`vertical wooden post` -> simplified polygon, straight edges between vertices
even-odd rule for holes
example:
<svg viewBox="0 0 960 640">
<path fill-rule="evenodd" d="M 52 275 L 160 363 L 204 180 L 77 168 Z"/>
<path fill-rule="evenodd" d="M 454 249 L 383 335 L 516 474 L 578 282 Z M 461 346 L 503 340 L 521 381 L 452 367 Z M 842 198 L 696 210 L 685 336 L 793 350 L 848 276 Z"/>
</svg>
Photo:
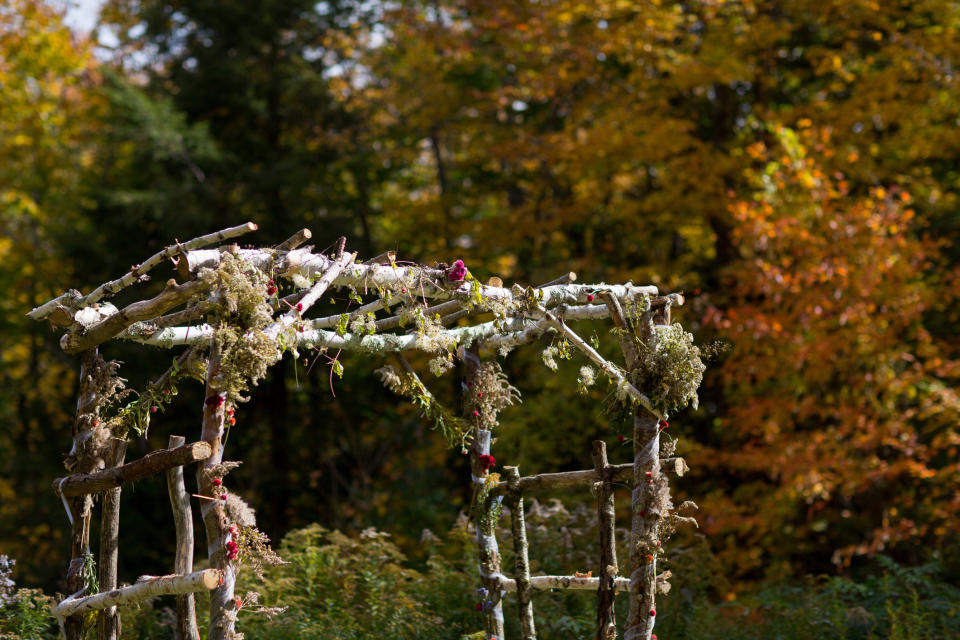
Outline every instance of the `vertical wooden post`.
<svg viewBox="0 0 960 640">
<path fill-rule="evenodd" d="M 614 640 L 616 636 L 616 624 L 614 612 L 615 590 L 614 584 L 618 571 L 615 542 L 615 504 L 611 481 L 612 470 L 607 459 L 605 441 L 594 441 L 592 454 L 597 480 L 594 486 L 597 499 L 598 525 L 600 549 L 600 560 L 598 596 L 598 623 L 597 640 Z"/>
<path fill-rule="evenodd" d="M 536 634 L 533 613 L 529 570 L 528 545 L 525 526 L 523 498 L 519 488 L 520 475 L 517 466 L 505 467 L 509 484 L 508 503 L 511 513 L 511 528 L 514 544 L 515 566 L 515 576 L 517 587 L 517 595 L 521 633 L 523 640 L 536 640 Z"/>
<path fill-rule="evenodd" d="M 665 514 L 659 512 L 659 508 L 655 503 L 650 481 L 659 476 L 659 419 L 642 408 L 637 408 L 634 413 L 634 485 L 632 495 L 632 521 L 630 545 L 630 606 L 626 622 L 624 640 L 649 640 L 655 624 L 656 608 L 655 602 L 656 580 L 656 552 L 652 542 L 656 537 L 656 532 L 659 521 Z"/>
<path fill-rule="evenodd" d="M 502 596 L 500 584 L 501 570 L 501 559 L 495 533 L 495 523 L 486 531 L 477 521 L 476 530 L 481 584 L 487 589 L 492 605 L 488 608 L 486 618 L 487 630 L 487 640 L 504 640 L 504 621 L 502 609 Z M 490 454 L 491 432 L 477 424 L 474 428 L 475 434 L 470 452 L 471 461 L 472 483 L 475 493 L 483 483 L 488 470 L 480 463 L 480 456 Z M 467 350 L 464 357 L 466 366 L 465 394 L 472 394 L 480 367 L 479 355 L 473 350 Z M 471 416 L 466 417 L 476 424 L 476 419 Z M 488 508 L 492 505 L 486 504 L 481 508 Z"/>
<path fill-rule="evenodd" d="M 657 554 L 655 544 L 659 519 L 664 516 L 655 502 L 654 497 L 661 478 L 659 471 L 659 418 L 641 407 L 635 407 L 633 413 L 634 483 L 631 502 L 632 512 L 630 547 L 630 598 L 624 640 L 650 640 L 655 623 L 656 559 Z M 656 348 L 656 335 L 653 325 L 653 313 L 648 309 L 635 326 L 628 320 L 617 298 L 604 291 L 601 296 L 609 310 L 613 323 L 623 331 L 619 333 L 618 338 L 628 372 L 634 370 L 639 362 L 639 354 L 634 341 L 636 335 L 650 351 Z"/>
<path fill-rule="evenodd" d="M 101 521 L 98 578 L 100 592 L 111 591 L 117 587 L 117 566 L 121 486 L 104 492 L 101 507 Z M 120 620 L 115 605 L 100 611 L 98 615 L 98 640 L 117 640 L 120 633 Z M 109 458 L 106 462 L 109 468 L 120 467 L 124 461 L 127 445 L 126 440 L 114 440 L 110 449 Z"/>
<path fill-rule="evenodd" d="M 208 640 L 232 640 L 237 609 L 234 598 L 235 570 L 224 549 L 225 537 L 229 522 L 221 500 L 201 500 L 201 509 L 208 545 L 208 554 L 211 568 L 222 570 L 223 582 L 210 593 Z M 207 461 L 198 465 L 198 488 L 201 495 L 210 496 L 214 495 L 213 486 L 206 472 L 223 461 L 222 439 L 225 410 L 225 393 L 217 388 L 217 379 L 220 372 L 220 354 L 216 342 L 212 341 L 209 355 L 203 408 L 202 439 L 211 445 L 212 453 Z"/>
<path fill-rule="evenodd" d="M 177 466 L 166 471 L 168 491 L 174 518 L 177 544 L 174 567 L 174 573 L 185 576 L 193 571 L 194 534 L 190 498 L 186 491 L 182 466 Z M 174 629 L 175 640 L 199 640 L 200 636 L 196 621 L 195 598 L 193 593 L 176 595 L 176 625 Z M 170 449 L 185 445 L 185 436 L 170 435 L 168 446 Z"/>
<path fill-rule="evenodd" d="M 84 351 L 81 357 L 81 363 L 77 411 L 73 431 L 73 449 L 70 456 L 75 456 L 76 464 L 71 471 L 88 472 L 93 470 L 94 461 L 86 453 L 86 444 L 96 421 L 96 411 L 99 398 L 97 392 L 96 380 L 100 360 L 97 348 Z M 66 580 L 68 595 L 82 590 L 84 586 L 84 555 L 90 551 L 89 544 L 92 498 L 88 494 L 66 500 L 71 519 L 71 557 Z M 63 630 L 66 640 L 81 640 L 83 635 L 83 618 L 80 614 L 66 617 L 63 623 Z"/>
</svg>

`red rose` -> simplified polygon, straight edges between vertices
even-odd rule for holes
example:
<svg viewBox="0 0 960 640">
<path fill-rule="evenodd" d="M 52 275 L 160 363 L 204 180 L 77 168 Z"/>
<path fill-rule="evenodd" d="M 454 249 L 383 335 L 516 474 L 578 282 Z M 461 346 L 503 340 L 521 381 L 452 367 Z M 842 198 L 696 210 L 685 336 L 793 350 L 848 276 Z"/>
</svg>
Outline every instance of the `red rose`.
<svg viewBox="0 0 960 640">
<path fill-rule="evenodd" d="M 495 457 L 485 454 L 479 456 L 478 460 L 481 466 L 485 471 L 497 465 Z"/>
</svg>

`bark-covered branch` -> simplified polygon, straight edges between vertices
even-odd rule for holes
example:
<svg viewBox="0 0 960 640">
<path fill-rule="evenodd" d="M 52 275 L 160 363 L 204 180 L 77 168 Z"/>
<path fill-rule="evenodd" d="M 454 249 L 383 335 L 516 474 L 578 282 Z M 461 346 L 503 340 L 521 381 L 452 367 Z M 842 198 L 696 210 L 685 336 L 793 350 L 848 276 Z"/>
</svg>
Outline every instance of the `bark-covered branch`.
<svg viewBox="0 0 960 640">
<path fill-rule="evenodd" d="M 118 467 L 87 474 L 79 474 L 56 479 L 53 484 L 54 491 L 65 498 L 97 493 L 118 487 L 123 484 L 161 473 L 171 468 L 204 460 L 211 455 L 211 446 L 205 442 L 197 442 L 172 449 L 165 449 L 154 451 L 137 460 Z"/>
<path fill-rule="evenodd" d="M 530 576 L 530 586 L 534 589 L 540 590 L 557 589 L 586 590 L 597 590 L 601 580 L 597 577 L 555 576 Z M 499 580 L 500 587 L 506 592 L 516 592 L 517 584 L 515 580 L 501 576 Z M 622 577 L 615 580 L 614 585 L 616 593 L 625 592 L 629 589 L 630 580 Z"/>
<path fill-rule="evenodd" d="M 547 473 L 530 476 L 520 477 L 518 484 L 518 490 L 524 494 L 576 487 L 589 488 L 598 478 L 595 469 L 563 472 Z M 610 482 L 633 482 L 633 462 L 617 465 L 610 465 Z M 680 457 L 669 457 L 660 459 L 661 471 L 675 473 L 681 477 L 689 469 L 684 459 Z M 501 481 L 490 491 L 494 495 L 505 495 L 509 490 L 509 482 Z"/>
<path fill-rule="evenodd" d="M 60 340 L 60 346 L 66 353 L 74 354 L 98 345 L 117 335 L 135 322 L 154 318 L 183 303 L 207 287 L 206 282 L 195 280 L 181 285 L 170 279 L 164 290 L 154 298 L 133 303 L 117 313 L 87 328 L 86 331 L 66 333 Z"/>
<path fill-rule="evenodd" d="M 594 484 L 597 501 L 598 525 L 600 552 L 599 556 L 598 621 L 597 640 L 616 640 L 616 624 L 614 608 L 615 590 L 615 582 L 618 571 L 615 538 L 615 505 L 612 484 L 613 467 L 609 465 L 606 452 L 606 443 L 602 441 L 593 441 L 593 456 L 595 474 L 599 481 Z"/>
<path fill-rule="evenodd" d="M 412 296 L 441 299 L 459 299 L 470 301 L 473 285 L 469 282 L 450 282 L 446 270 L 421 266 L 400 266 L 364 263 L 352 265 L 334 280 L 333 286 L 351 286 L 362 288 L 392 287 L 398 284 L 408 289 Z M 652 286 L 598 284 L 557 284 L 535 289 L 535 293 L 548 309 L 563 304 L 585 304 L 596 291 L 609 290 L 622 299 L 632 299 L 658 295 L 658 287 Z M 319 276 L 330 268 L 336 260 L 321 254 L 313 254 L 307 249 L 299 249 L 285 254 L 278 266 L 281 273 L 288 274 L 296 273 L 309 279 Z M 193 250 L 186 255 L 189 271 L 196 273 L 202 268 L 216 268 L 220 262 L 220 250 Z M 275 253 L 260 249 L 240 249 L 236 255 L 257 267 L 269 271 L 274 264 Z M 499 300 L 514 299 L 514 292 L 509 288 L 480 285 L 483 298 Z"/>
<path fill-rule="evenodd" d="M 523 498 L 519 488 L 519 481 L 520 477 L 518 467 L 505 467 L 510 488 L 507 500 L 511 515 L 511 529 L 514 545 L 516 585 L 521 632 L 523 640 L 536 640 L 536 635 L 530 591 L 528 547 L 524 514 Z"/>
<path fill-rule="evenodd" d="M 414 334 L 379 333 L 371 335 L 344 334 L 323 330 L 319 326 L 331 326 L 329 317 L 317 321 L 303 320 L 304 331 L 297 335 L 298 347 L 326 347 L 332 349 L 372 353 L 385 352 L 398 352 L 418 349 L 418 336 Z M 511 348 L 533 342 L 553 326 L 545 319 L 512 318 L 499 326 L 494 321 L 444 330 L 444 335 L 457 344 L 464 346 L 477 345 L 484 350 L 493 351 L 503 347 Z M 198 345 L 207 344 L 213 336 L 213 328 L 208 324 L 164 328 L 158 331 L 140 324 L 135 324 L 119 337 L 144 344 L 166 348 L 187 345 Z M 602 319 L 609 315 L 604 305 L 583 305 L 563 308 L 563 317 L 570 321 Z"/>
<path fill-rule="evenodd" d="M 185 575 L 172 575 L 147 578 L 132 585 L 93 595 L 76 598 L 70 597 L 53 606 L 52 611 L 54 616 L 59 619 L 72 615 L 103 609 L 112 606 L 137 603 L 154 596 L 190 593 L 214 589 L 220 581 L 221 572 L 215 569 L 208 569 Z"/>
<path fill-rule="evenodd" d="M 295 307 L 292 308 L 266 328 L 263 332 L 268 336 L 275 339 L 283 330 L 300 322 L 303 314 L 316 302 L 331 285 L 335 278 L 355 260 L 357 254 L 353 253 L 332 262 L 330 268 L 325 271 Z"/>
<path fill-rule="evenodd" d="M 620 369 L 605 359 L 562 321 L 542 306 L 537 309 L 549 322 L 553 326 L 581 351 L 617 384 L 623 387 L 626 391 L 638 404 L 662 420 L 663 415 L 652 407 L 649 398 L 634 387 L 625 377 Z"/>
<path fill-rule="evenodd" d="M 193 572 L 194 537 L 192 512 L 189 495 L 186 491 L 182 466 L 176 466 L 166 471 L 169 498 L 174 518 L 176 537 L 176 547 L 174 565 L 174 572 L 183 575 Z M 196 619 L 195 599 L 192 593 L 176 596 L 176 624 L 174 628 L 174 640 L 200 640 Z M 172 449 L 183 446 L 185 442 L 185 436 L 170 435 L 167 448 Z"/>
<path fill-rule="evenodd" d="M 30 311 L 27 315 L 34 320 L 43 320 L 59 309 L 64 308 L 74 311 L 90 305 L 100 300 L 106 295 L 112 295 L 133 284 L 153 268 L 165 260 L 193 250 L 242 235 L 257 229 L 256 223 L 248 223 L 202 236 L 183 243 L 176 243 L 155 254 L 139 265 L 135 267 L 118 279 L 102 284 L 87 296 L 80 296 L 78 292 L 70 291 Z"/>
</svg>

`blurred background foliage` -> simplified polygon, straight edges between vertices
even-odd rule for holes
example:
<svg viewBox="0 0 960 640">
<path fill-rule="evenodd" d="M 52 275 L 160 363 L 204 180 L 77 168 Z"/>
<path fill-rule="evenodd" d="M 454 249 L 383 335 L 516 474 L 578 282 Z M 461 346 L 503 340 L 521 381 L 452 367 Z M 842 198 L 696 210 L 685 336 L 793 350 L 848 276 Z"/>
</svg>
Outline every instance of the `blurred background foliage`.
<svg viewBox="0 0 960 640">
<path fill-rule="evenodd" d="M 18 559 L 16 581 L 51 593 L 61 588 L 67 548 L 65 517 L 50 488 L 70 439 L 76 362 L 60 353 L 53 334 L 23 317 L 30 308 L 73 286 L 87 291 L 171 242 L 249 219 L 262 226 L 253 242 L 268 245 L 307 225 L 321 248 L 343 234 L 363 257 L 396 248 L 402 260 L 465 261 L 475 275 L 537 285 L 573 269 L 581 282 L 633 280 L 689 295 L 678 317 L 705 345 L 719 340 L 730 347 L 710 364 L 699 411 L 675 416 L 670 428 L 693 469 L 674 494 L 700 503 L 701 537 L 680 537 L 673 555 L 676 591 L 664 601 L 661 637 L 805 637 L 829 632 L 842 637 L 941 638 L 956 632 L 956 576 L 960 574 L 958 475 L 958 245 L 960 4 L 953 2 L 701 0 L 689 3 L 614 0 L 493 3 L 468 0 L 381 2 L 274 0 L 106 0 L 93 38 L 64 27 L 62 4 L 49 0 L 8 0 L 0 11 L 0 355 L 0 551 Z M 357 614 L 352 637 L 365 637 L 362 624 L 397 625 L 396 637 L 448 637 L 480 627 L 470 615 L 471 553 L 455 529 L 439 548 L 419 543 L 422 530 L 449 531 L 468 500 L 468 463 L 369 373 L 381 363 L 348 356 L 344 378 L 333 382 L 325 360 L 284 360 L 241 409 L 229 445 L 245 466 L 232 477 L 274 540 L 284 539 L 295 573 L 272 573 L 263 594 L 290 599 L 290 617 L 260 623 L 278 638 Z M 628 460 L 602 410 L 604 389 L 576 395 L 577 361 L 550 372 L 532 349 L 511 354 L 503 363 L 525 402 L 503 414 L 495 454 L 526 474 L 589 467 L 590 440 L 607 439 L 614 463 Z M 172 537 L 164 487 L 145 480 L 124 493 L 120 576 L 168 572 Z M 200 390 L 185 386 L 179 399 L 132 448 L 131 457 L 164 445 L 169 434 L 196 434 Z M 569 621 L 544 637 L 585 637 L 591 633 L 592 602 L 581 594 L 537 598 L 551 619 Z M 172 356 L 119 344 L 107 348 L 136 388 L 164 369 Z M 324 605 L 297 600 L 302 571 L 326 589 L 345 570 L 367 576 Z M 396 610 L 363 616 L 375 593 L 386 594 Z M 591 559 L 567 554 L 556 571 L 588 570 Z M 456 383 L 439 379 L 432 390 L 454 406 Z M 119 297 L 122 304 L 171 277 L 160 270 L 153 283 Z M 392 536 L 355 537 L 371 526 Z"/>
</svg>

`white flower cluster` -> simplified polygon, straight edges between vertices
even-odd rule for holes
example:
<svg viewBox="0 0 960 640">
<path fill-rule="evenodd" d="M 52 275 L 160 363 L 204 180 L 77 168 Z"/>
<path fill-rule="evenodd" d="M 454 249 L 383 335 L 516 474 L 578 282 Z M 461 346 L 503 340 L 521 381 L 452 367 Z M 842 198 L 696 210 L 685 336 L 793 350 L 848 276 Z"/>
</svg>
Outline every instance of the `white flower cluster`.
<svg viewBox="0 0 960 640">
<path fill-rule="evenodd" d="M 580 368 L 579 372 L 578 383 L 584 388 L 592 386 L 596 380 L 596 372 L 594 368 L 588 365 L 585 365 Z"/>
<path fill-rule="evenodd" d="M 542 359 L 545 365 L 550 369 L 556 372 L 559 368 L 555 359 L 559 353 L 559 349 L 555 346 L 552 345 L 542 351 Z"/>
</svg>

